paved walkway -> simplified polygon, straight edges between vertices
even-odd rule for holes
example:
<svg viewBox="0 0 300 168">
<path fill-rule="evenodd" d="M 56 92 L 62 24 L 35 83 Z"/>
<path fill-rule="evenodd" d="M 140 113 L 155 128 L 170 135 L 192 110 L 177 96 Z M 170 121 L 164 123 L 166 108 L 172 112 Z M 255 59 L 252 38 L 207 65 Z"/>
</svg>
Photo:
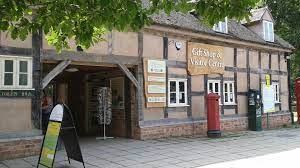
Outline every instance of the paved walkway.
<svg viewBox="0 0 300 168">
<path fill-rule="evenodd" d="M 219 139 L 210 139 L 202 137 L 184 137 L 154 140 L 142 141 L 123 139 L 111 139 L 107 140 L 81 139 L 81 146 L 86 164 L 86 167 L 101 168 L 119 168 L 123 167 L 134 168 L 188 168 L 192 167 L 215 168 L 265 168 L 270 167 L 274 168 L 281 167 L 286 167 L 290 164 L 294 167 L 298 167 L 296 160 L 300 157 L 300 129 L 283 129 L 277 130 L 258 132 L 246 132 L 235 134 L 231 134 Z M 0 168 L 29 168 L 36 167 L 38 157 L 34 156 L 26 158 L 4 161 L 0 162 Z M 57 154 L 54 167 L 61 168 L 78 168 L 83 165 L 72 160 L 70 166 L 68 162 L 64 151 L 59 151 Z"/>
</svg>

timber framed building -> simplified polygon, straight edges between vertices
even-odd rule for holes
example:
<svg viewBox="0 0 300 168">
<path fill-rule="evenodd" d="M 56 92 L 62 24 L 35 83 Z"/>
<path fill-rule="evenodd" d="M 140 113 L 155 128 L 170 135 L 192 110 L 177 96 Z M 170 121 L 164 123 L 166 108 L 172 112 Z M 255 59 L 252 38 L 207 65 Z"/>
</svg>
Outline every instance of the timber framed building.
<svg viewBox="0 0 300 168">
<path fill-rule="evenodd" d="M 73 45 L 71 50 L 57 54 L 41 35 L 34 35 L 24 41 L 12 40 L 6 37 L 6 33 L 1 33 L 0 48 L 0 137 L 7 140 L 0 142 L 0 146 L 6 144 L 6 151 L 0 150 L 1 159 L 17 157 L 25 154 L 29 155 L 39 151 L 40 138 L 34 135 L 40 135 L 36 129 L 41 125 L 40 98 L 34 95 L 40 95 L 41 87 L 44 87 L 55 103 L 59 100 L 67 104 L 73 113 L 79 135 L 99 135 L 101 128 L 96 124 L 95 114 L 96 110 L 95 91 L 98 87 L 109 87 L 112 91 L 112 121 L 108 128 L 108 135 L 138 139 L 145 139 L 202 134 L 206 134 L 206 109 L 205 96 L 210 92 L 214 92 L 220 95 L 220 103 L 221 125 L 223 131 L 248 130 L 247 103 L 247 93 L 249 89 L 261 90 L 261 84 L 265 82 L 265 75 L 269 74 L 275 90 L 276 112 L 270 114 L 270 127 L 276 127 L 291 123 L 291 116 L 289 104 L 289 87 L 288 56 L 295 48 L 274 34 L 272 16 L 267 8 L 262 8 L 254 11 L 250 23 L 241 23 L 228 19 L 215 25 L 213 29 L 201 24 L 197 18 L 190 14 L 184 14 L 172 12 L 170 16 L 159 14 L 153 16 L 154 24 L 145 28 L 138 33 L 132 32 L 123 33 L 114 31 L 106 35 L 106 40 L 85 51 Z M 19 140 L 23 144 L 32 144 L 31 148 L 16 145 Z M 21 149 L 16 153 L 6 152 L 16 147 Z M 263 115 L 263 127 L 266 127 L 265 115 Z M 30 135 L 32 139 L 21 139 Z M 43 79 L 43 86 L 38 83 Z M 43 62 L 41 67 L 38 62 Z"/>
</svg>

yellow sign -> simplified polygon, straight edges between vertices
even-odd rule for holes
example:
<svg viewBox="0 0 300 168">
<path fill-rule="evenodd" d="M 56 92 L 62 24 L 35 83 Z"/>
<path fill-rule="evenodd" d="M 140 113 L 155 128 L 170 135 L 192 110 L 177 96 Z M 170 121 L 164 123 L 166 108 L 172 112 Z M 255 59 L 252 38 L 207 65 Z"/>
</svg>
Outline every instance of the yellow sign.
<svg viewBox="0 0 300 168">
<path fill-rule="evenodd" d="M 270 87 L 271 83 L 271 78 L 269 74 L 267 74 L 265 75 L 266 85 L 268 87 Z"/>
<path fill-rule="evenodd" d="M 48 167 L 52 167 L 54 159 L 56 149 L 58 138 L 60 132 L 61 124 L 62 123 L 58 122 L 49 121 L 49 122 L 43 145 L 40 160 L 40 164 L 41 164 Z"/>
<path fill-rule="evenodd" d="M 223 62 L 224 56 L 224 47 L 205 44 L 199 43 L 195 43 L 189 42 L 188 45 L 188 55 L 187 59 L 188 65 L 188 71 L 190 75 L 212 74 L 223 74 L 225 70 L 224 61 Z"/>
</svg>

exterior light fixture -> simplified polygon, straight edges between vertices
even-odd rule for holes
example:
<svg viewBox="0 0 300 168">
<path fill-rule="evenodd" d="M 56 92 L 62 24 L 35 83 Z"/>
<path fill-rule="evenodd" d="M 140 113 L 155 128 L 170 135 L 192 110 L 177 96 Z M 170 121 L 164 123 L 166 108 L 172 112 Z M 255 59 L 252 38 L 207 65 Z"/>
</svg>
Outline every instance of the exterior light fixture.
<svg viewBox="0 0 300 168">
<path fill-rule="evenodd" d="M 181 49 L 182 45 L 182 43 L 177 41 L 176 40 L 175 45 L 176 49 L 179 50 Z"/>
</svg>

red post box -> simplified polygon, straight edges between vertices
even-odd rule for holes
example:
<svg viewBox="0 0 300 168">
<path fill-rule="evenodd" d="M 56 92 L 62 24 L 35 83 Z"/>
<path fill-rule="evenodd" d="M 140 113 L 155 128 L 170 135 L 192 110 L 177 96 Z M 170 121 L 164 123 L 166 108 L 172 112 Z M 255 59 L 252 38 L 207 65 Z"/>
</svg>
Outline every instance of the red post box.
<svg viewBox="0 0 300 168">
<path fill-rule="evenodd" d="M 213 138 L 220 137 L 221 135 L 220 124 L 219 107 L 219 98 L 220 96 L 214 93 L 209 93 L 206 98 L 207 100 L 207 129 L 208 129 L 207 133 L 208 137 Z"/>
<path fill-rule="evenodd" d="M 300 77 L 298 77 L 295 81 L 295 93 L 296 99 L 297 113 L 297 118 L 298 118 L 297 122 L 300 123 Z"/>
</svg>

